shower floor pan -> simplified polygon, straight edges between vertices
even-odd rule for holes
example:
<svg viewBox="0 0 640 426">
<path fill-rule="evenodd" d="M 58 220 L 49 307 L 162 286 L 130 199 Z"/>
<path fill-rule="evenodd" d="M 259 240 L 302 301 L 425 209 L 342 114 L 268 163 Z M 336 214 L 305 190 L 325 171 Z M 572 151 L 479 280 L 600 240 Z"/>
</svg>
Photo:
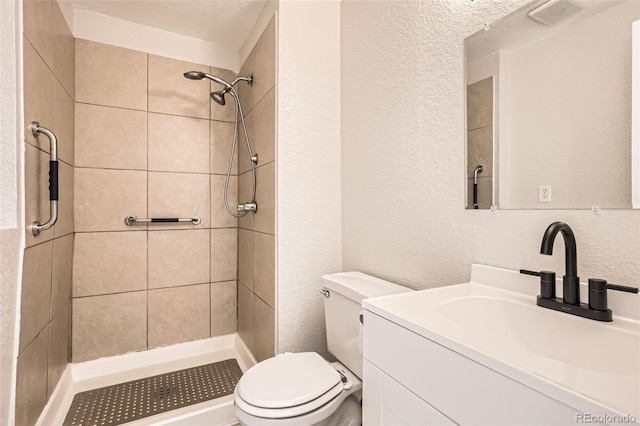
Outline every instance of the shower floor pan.
<svg viewBox="0 0 640 426">
<path fill-rule="evenodd" d="M 232 390 L 241 374 L 256 362 L 240 338 L 234 334 L 160 348 L 74 364 L 68 366 L 38 421 L 38 425 L 111 425 L 124 424 L 133 426 L 152 425 L 195 426 L 223 426 L 237 424 L 234 412 Z"/>
</svg>

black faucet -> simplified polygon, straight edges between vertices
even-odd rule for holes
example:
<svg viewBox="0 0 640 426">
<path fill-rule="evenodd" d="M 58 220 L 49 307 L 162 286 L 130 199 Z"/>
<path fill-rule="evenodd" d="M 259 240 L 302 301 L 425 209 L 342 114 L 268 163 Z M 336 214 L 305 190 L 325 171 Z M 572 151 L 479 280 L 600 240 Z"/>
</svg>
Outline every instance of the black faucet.
<svg viewBox="0 0 640 426">
<path fill-rule="evenodd" d="M 559 232 L 563 235 L 565 247 L 565 274 L 563 277 L 563 299 L 564 303 L 576 305 L 580 305 L 579 278 L 577 275 L 577 251 L 575 237 L 571 228 L 565 222 L 553 222 L 546 230 L 543 237 L 541 246 L 540 253 L 546 255 L 552 255 L 553 251 L 553 247 L 556 236 Z"/>
<path fill-rule="evenodd" d="M 552 255 L 554 241 L 558 233 L 562 233 L 565 246 L 565 274 L 563 278 L 563 299 L 555 298 L 555 273 L 551 271 L 544 271 L 538 272 L 521 269 L 519 273 L 533 275 L 540 277 L 540 294 L 537 298 L 537 305 L 543 307 L 587 318 L 600 321 L 613 321 L 612 312 L 607 306 L 607 289 L 622 291 L 632 293 L 638 293 L 638 288 L 609 284 L 604 279 L 589 279 L 588 287 L 589 293 L 589 304 L 580 303 L 580 281 L 577 275 L 577 253 L 575 237 L 569 225 L 563 222 L 553 222 L 545 231 L 541 246 L 540 253 L 546 255 Z"/>
</svg>

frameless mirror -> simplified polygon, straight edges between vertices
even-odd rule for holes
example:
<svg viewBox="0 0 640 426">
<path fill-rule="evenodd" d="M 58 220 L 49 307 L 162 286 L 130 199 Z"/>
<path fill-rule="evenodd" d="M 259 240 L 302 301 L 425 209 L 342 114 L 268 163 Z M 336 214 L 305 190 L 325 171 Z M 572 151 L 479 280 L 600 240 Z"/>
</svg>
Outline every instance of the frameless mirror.
<svg viewBox="0 0 640 426">
<path fill-rule="evenodd" d="M 640 150 L 638 138 L 640 92 L 639 88 L 640 72 L 637 62 L 640 55 L 640 0 L 536 0 L 465 39 L 466 149 L 467 208 L 536 209 L 582 209 L 597 206 L 604 208 L 632 208 L 632 192 L 634 207 L 640 208 Z"/>
</svg>

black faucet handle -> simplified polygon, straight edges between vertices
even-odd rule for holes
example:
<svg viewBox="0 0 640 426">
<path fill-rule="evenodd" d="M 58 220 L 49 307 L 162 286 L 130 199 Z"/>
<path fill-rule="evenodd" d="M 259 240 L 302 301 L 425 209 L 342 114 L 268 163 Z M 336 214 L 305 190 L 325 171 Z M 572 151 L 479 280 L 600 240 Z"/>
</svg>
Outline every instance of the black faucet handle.
<svg viewBox="0 0 640 426">
<path fill-rule="evenodd" d="M 636 294 L 639 292 L 638 288 L 606 283 L 608 282 L 603 279 L 594 279 L 588 279 L 589 301 L 589 308 L 594 310 L 607 311 L 607 289 L 627 292 Z"/>
<path fill-rule="evenodd" d="M 556 276 L 555 272 L 549 271 L 540 271 L 540 272 L 521 269 L 520 272 L 522 274 L 536 276 L 540 277 L 540 297 L 546 299 L 551 299 L 556 297 Z"/>
</svg>

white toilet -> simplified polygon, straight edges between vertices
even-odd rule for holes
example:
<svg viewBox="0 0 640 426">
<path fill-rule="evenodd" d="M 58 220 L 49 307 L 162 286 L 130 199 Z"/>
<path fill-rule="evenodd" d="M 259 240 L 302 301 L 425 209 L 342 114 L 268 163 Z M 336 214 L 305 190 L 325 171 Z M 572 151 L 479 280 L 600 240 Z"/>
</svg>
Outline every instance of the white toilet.
<svg viewBox="0 0 640 426">
<path fill-rule="evenodd" d="M 324 305 L 328 351 L 340 361 L 330 363 L 314 352 L 280 354 L 257 364 L 244 373 L 235 389 L 234 396 L 236 414 L 241 424 L 250 426 L 279 425 L 311 426 L 320 425 L 361 426 L 362 359 L 361 328 L 361 302 L 365 298 L 408 292 L 413 290 L 358 272 L 345 272 L 323 276 Z"/>
</svg>

